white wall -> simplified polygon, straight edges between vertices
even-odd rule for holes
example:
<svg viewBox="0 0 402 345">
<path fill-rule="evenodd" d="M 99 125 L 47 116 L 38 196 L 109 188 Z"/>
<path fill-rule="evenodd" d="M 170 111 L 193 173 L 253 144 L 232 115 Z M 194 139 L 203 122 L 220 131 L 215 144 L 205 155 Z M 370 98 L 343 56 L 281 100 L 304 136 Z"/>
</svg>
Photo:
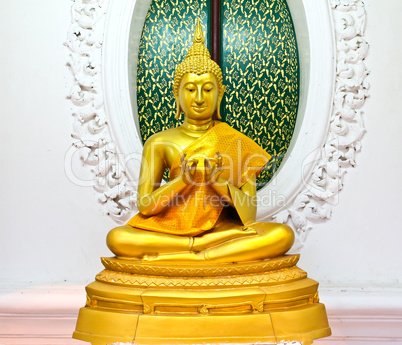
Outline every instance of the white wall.
<svg viewBox="0 0 402 345">
<path fill-rule="evenodd" d="M 364 119 L 367 132 L 364 138 L 362 151 L 357 160 L 357 168 L 345 177 L 345 186 L 339 197 L 339 205 L 334 208 L 331 220 L 314 228 L 308 241 L 302 252 L 301 267 L 307 270 L 310 276 L 320 281 L 322 285 L 343 285 L 369 288 L 386 286 L 402 287 L 402 228 L 400 216 L 402 212 L 402 183 L 400 179 L 402 168 L 402 138 L 401 134 L 402 124 L 401 108 L 402 74 L 401 62 L 402 50 L 400 39 L 402 2 L 398 0 L 389 0 L 385 2 L 373 0 L 365 1 L 368 15 L 366 37 L 370 45 L 370 50 L 366 63 L 371 73 L 368 79 L 371 85 L 370 96 L 364 107 Z"/>
<path fill-rule="evenodd" d="M 115 224 L 103 214 L 91 187 L 77 187 L 68 180 L 64 171 L 64 157 L 71 144 L 72 123 L 70 101 L 66 99 L 71 76 L 66 65 L 68 51 L 63 45 L 70 22 L 70 1 L 17 0 L 0 2 L 1 53 L 0 57 L 1 79 L 0 100 L 3 124 L 0 130 L 2 139 L 1 202 L 0 261 L 2 265 L 0 279 L 6 286 L 71 282 L 85 283 L 92 280 L 101 269 L 98 257 L 111 255 L 105 244 L 105 235 Z M 314 228 L 303 251 L 300 266 L 323 285 L 347 285 L 359 287 L 385 286 L 400 287 L 402 254 L 402 231 L 400 223 L 402 184 L 399 180 L 402 168 L 402 161 L 400 151 L 402 140 L 399 132 L 402 127 L 402 118 L 399 113 L 402 72 L 399 66 L 402 52 L 399 36 L 402 5 L 401 0 L 388 0 L 386 6 L 379 1 L 367 0 L 368 18 L 367 39 L 371 46 L 367 64 L 370 69 L 371 96 L 365 106 L 365 122 L 368 131 L 363 141 L 363 149 L 358 158 L 358 168 L 345 177 L 345 187 L 334 210 L 332 220 Z"/>
<path fill-rule="evenodd" d="M 2 162 L 1 177 L 1 219 L 0 242 L 0 282 L 39 284 L 54 282 L 91 281 L 101 268 L 99 256 L 110 255 L 105 244 L 105 234 L 115 225 L 108 217 L 101 214 L 92 188 L 77 187 L 68 180 L 64 171 L 64 157 L 71 144 L 72 123 L 70 101 L 66 99 L 71 75 L 66 65 L 68 52 L 64 46 L 71 19 L 71 1 L 34 0 L 0 1 L 0 47 L 1 90 L 0 97 L 2 124 L 0 129 L 2 142 L 1 149 Z"/>
</svg>

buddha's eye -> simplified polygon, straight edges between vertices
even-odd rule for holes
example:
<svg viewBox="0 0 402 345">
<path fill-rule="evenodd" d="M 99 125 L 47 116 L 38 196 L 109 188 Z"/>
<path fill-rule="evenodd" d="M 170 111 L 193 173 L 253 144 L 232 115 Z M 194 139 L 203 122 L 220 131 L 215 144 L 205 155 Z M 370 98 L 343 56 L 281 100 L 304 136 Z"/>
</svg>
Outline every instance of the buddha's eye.
<svg viewBox="0 0 402 345">
<path fill-rule="evenodd" d="M 190 92 L 194 92 L 196 90 L 193 88 L 186 88 L 186 90 Z"/>
<path fill-rule="evenodd" d="M 207 92 L 213 91 L 211 90 L 214 88 L 204 88 L 204 91 Z"/>
</svg>

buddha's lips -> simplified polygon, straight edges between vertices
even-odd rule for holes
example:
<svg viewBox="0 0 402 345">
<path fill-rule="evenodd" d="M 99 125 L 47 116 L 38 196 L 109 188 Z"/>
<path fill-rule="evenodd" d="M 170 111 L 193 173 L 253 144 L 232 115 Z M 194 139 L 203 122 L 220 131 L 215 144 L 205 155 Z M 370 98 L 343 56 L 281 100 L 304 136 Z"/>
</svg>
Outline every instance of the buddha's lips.
<svg viewBox="0 0 402 345">
<path fill-rule="evenodd" d="M 205 110 L 206 109 L 208 108 L 206 107 L 202 107 L 192 106 L 193 110 L 197 112 L 201 112 Z"/>
</svg>

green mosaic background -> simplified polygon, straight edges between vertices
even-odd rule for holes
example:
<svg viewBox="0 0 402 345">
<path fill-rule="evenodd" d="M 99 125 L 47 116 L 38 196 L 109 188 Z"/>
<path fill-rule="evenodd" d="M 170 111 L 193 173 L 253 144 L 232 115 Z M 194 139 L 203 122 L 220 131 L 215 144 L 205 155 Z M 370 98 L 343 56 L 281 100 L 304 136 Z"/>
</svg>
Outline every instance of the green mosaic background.
<svg viewBox="0 0 402 345">
<path fill-rule="evenodd" d="M 274 157 L 258 177 L 259 189 L 268 182 L 279 167 L 286 152 L 293 134 L 297 114 L 299 89 L 299 70 L 297 46 L 291 16 L 285 0 L 221 0 L 221 18 L 222 24 L 221 63 L 226 90 L 221 111 L 222 118 L 234 128 L 250 137 Z M 143 142 L 154 133 L 180 125 L 182 120 L 174 120 L 176 107 L 172 87 L 175 68 L 184 58 L 192 42 L 196 18 L 200 18 L 203 30 L 207 32 L 206 43 L 208 47 L 208 34 L 209 0 L 153 0 L 146 18 L 140 44 L 137 77 L 137 99 L 140 129 Z M 166 171 L 165 178 L 169 177 Z"/>
<path fill-rule="evenodd" d="M 292 20 L 285 0 L 222 0 L 221 5 L 223 37 L 222 41 L 221 66 L 223 73 L 223 83 L 227 86 L 223 106 L 223 119 L 234 128 L 251 138 L 273 156 L 271 160 L 258 178 L 261 187 L 267 183 L 279 167 L 288 148 L 293 133 L 297 115 L 299 88 L 299 68 L 297 47 Z"/>
</svg>

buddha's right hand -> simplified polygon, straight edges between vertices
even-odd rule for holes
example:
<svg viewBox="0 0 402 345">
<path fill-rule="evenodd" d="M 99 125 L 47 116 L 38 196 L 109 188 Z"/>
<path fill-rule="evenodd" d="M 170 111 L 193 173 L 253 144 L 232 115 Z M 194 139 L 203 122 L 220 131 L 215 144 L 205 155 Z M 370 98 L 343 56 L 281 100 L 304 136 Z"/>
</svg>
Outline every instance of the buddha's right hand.
<svg viewBox="0 0 402 345">
<path fill-rule="evenodd" d="M 197 159 L 192 159 L 188 160 L 186 159 L 186 155 L 184 152 L 181 157 L 181 175 L 183 182 L 187 185 L 193 184 L 194 182 L 194 177 L 196 172 L 198 161 Z"/>
<path fill-rule="evenodd" d="M 213 184 L 217 183 L 219 177 L 223 171 L 223 167 L 222 156 L 218 151 L 216 154 L 216 158 L 207 158 L 204 160 L 204 164 L 205 178 L 208 184 L 214 185 Z M 212 161 L 213 165 L 210 165 Z"/>
</svg>

